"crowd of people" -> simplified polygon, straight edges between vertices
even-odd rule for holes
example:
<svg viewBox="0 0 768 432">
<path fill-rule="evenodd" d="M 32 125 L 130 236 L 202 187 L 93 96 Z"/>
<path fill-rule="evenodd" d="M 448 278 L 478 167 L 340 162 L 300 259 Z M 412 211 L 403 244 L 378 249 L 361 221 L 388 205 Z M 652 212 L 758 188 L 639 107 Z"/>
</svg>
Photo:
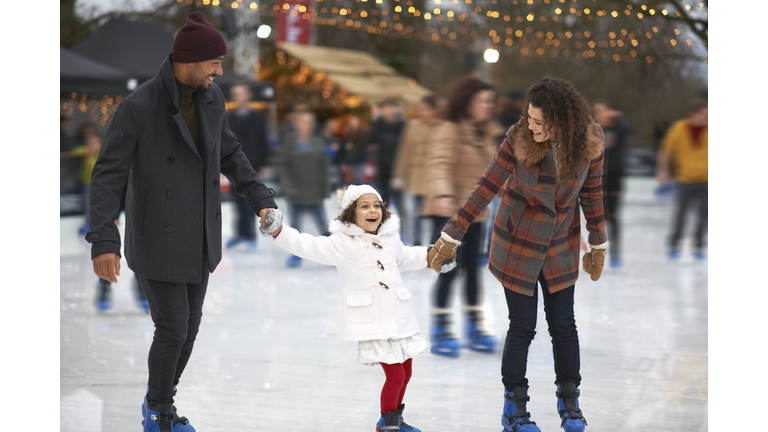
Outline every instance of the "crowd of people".
<svg viewBox="0 0 768 432">
<path fill-rule="evenodd" d="M 149 382 L 142 410 L 148 426 L 185 423 L 172 406 L 178 381 L 190 356 L 199 325 L 208 278 L 221 259 L 221 246 L 257 248 L 256 226 L 291 254 L 284 265 L 293 270 L 306 258 L 338 267 L 350 310 L 345 317 L 345 337 L 359 342 L 360 363 L 380 363 L 388 379 L 382 391 L 382 415 L 377 430 L 417 430 L 403 422 L 403 396 L 411 373 L 411 359 L 427 348 L 419 332 L 399 271 L 429 267 L 440 274 L 433 289 L 429 337 L 431 353 L 457 358 L 463 347 L 483 353 L 498 352 L 498 340 L 485 331 L 480 270 L 484 263 L 504 286 L 511 319 L 501 362 L 505 396 L 503 422 L 506 431 L 538 432 L 526 409 L 528 383 L 525 377 L 528 347 L 535 333 L 538 289 L 540 285 L 553 343 L 559 413 L 566 431 L 583 431 L 586 422 L 579 408 L 579 346 L 574 315 L 574 288 L 579 266 L 579 248 L 584 253 L 583 270 L 597 281 L 607 255 L 610 267 L 622 266 L 620 214 L 626 146 L 632 129 L 628 120 L 611 102 L 597 101 L 589 105 L 567 80 L 544 78 L 525 90 L 514 90 L 502 96 L 491 84 L 471 75 L 456 80 L 444 105 L 434 96 L 423 96 L 413 119 L 407 119 L 398 100 L 390 98 L 372 104 L 370 115 L 319 118 L 308 105 L 291 106 L 279 128 L 278 145 L 269 144 L 265 115 L 251 108 L 248 83 L 233 85 L 229 97 L 234 106 L 226 116 L 195 108 L 198 103 L 224 108 L 224 95 L 211 85 L 219 74 L 227 44 L 198 11 L 177 34 L 174 50 L 155 77 L 122 102 L 103 141 L 92 125 L 81 125 L 74 141 L 66 135 L 66 118 L 62 118 L 62 157 L 80 157 L 86 220 L 80 231 L 91 245 L 94 271 L 98 277 L 97 309 L 109 309 L 109 284 L 118 281 L 122 243 L 117 229 L 119 212 L 126 211 L 125 255 L 136 276 L 137 300 L 151 314 L 157 329 L 149 355 Z M 661 185 L 669 184 L 673 172 L 678 185 L 678 205 L 668 245 L 668 258 L 679 260 L 686 210 L 696 202 L 698 221 L 695 232 L 694 258 L 705 259 L 704 235 L 707 222 L 707 101 L 692 101 L 689 118 L 675 123 L 663 139 L 656 172 Z M 233 238 L 221 239 L 221 173 L 232 182 L 237 213 Z M 283 224 L 275 193 L 256 174 L 271 164 L 276 171 L 290 224 Z M 461 299 L 464 325 L 460 336 L 452 329 L 451 291 L 464 273 Z M 373 294 L 358 291 L 360 281 L 381 286 L 394 303 L 375 304 Z M 329 224 L 323 203 L 341 186 L 338 198 L 342 212 Z M 320 237 L 300 233 L 304 214 L 312 216 Z M 378 268 L 390 279 L 365 281 L 360 268 Z M 222 41 L 205 49 L 198 47 L 202 36 Z M 399 304 L 395 317 L 386 305 Z M 221 137 L 201 132 L 221 129 Z M 371 307 L 366 317 L 353 316 Z"/>
<path fill-rule="evenodd" d="M 328 235 L 328 219 L 323 203 L 340 186 L 352 184 L 371 184 L 379 190 L 384 201 L 391 204 L 400 216 L 405 244 L 418 245 L 435 242 L 441 229 L 459 205 L 454 196 L 462 197 L 468 194 L 502 142 L 508 129 L 519 122 L 526 92 L 519 88 L 500 95 L 490 84 L 475 77 L 464 77 L 455 83 L 445 106 L 433 95 L 422 97 L 413 117 L 408 119 L 398 100 L 389 98 L 372 104 L 368 115 L 350 114 L 334 118 L 319 118 L 307 104 L 290 107 L 281 126 L 277 145 L 269 142 L 265 112 L 251 108 L 252 93 L 247 82 L 234 83 L 230 91 L 230 99 L 234 104 L 227 116 L 230 128 L 242 145 L 243 152 L 257 173 L 269 166 L 274 169 L 281 193 L 289 204 L 287 212 L 292 226 L 301 230 L 303 215 L 309 215 L 319 233 Z M 693 206 L 696 212 L 694 259 L 706 259 L 704 237 L 707 221 L 707 102 L 696 98 L 690 104 L 690 117 L 677 122 L 659 138 L 657 177 L 660 190 L 676 189 L 678 203 L 668 242 L 668 259 L 680 259 L 680 243 L 685 229 L 686 211 Z M 603 199 L 611 245 L 608 264 L 615 269 L 622 266 L 620 209 L 628 141 L 633 131 L 629 120 L 609 101 L 596 101 L 591 106 L 593 119 L 602 127 L 605 139 L 605 162 L 602 175 Z M 481 297 L 477 266 L 487 264 L 493 228 L 489 218 L 497 212 L 501 194 L 492 198 L 487 209 L 468 231 L 458 258 L 460 267 L 465 273 L 462 299 L 468 319 L 466 329 L 469 346 L 480 351 L 494 352 L 496 343 L 482 331 L 482 317 L 478 307 Z M 82 235 L 89 231 L 88 211 L 91 176 L 101 145 L 101 137 L 92 123 L 81 123 L 71 135 L 67 118 L 61 117 L 61 157 L 81 160 L 78 178 L 81 183 L 85 220 L 79 231 Z M 441 355 L 458 356 L 461 344 L 449 329 L 451 288 L 457 271 L 439 276 L 433 301 L 432 351 Z M 256 219 L 246 199 L 236 193 L 231 193 L 236 213 L 233 237 L 226 240 L 225 247 L 254 249 L 257 244 Z M 111 301 L 109 283 L 101 279 L 97 304 L 99 310 L 108 310 Z M 285 261 L 288 268 L 300 267 L 302 259 L 293 255 Z M 149 310 L 136 282 L 136 299 L 144 309 Z"/>
</svg>

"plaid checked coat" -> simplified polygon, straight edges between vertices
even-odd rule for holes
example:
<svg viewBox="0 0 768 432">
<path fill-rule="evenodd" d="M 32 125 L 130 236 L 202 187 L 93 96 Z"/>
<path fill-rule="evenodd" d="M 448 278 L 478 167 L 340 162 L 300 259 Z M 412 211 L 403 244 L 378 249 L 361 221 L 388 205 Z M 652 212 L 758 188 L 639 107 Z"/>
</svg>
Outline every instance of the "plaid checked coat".
<svg viewBox="0 0 768 432">
<path fill-rule="evenodd" d="M 461 240 L 468 228 L 503 186 L 502 201 L 494 221 L 489 264 L 490 271 L 507 289 L 529 296 L 534 294 L 539 274 L 543 272 L 551 293 L 573 286 L 578 278 L 579 266 L 580 220 L 579 203 L 583 209 L 589 234 L 588 241 L 592 246 L 607 242 L 602 196 L 602 179 L 604 152 L 604 136 L 601 127 L 593 122 L 588 134 L 586 149 L 576 163 L 580 164 L 576 177 L 561 180 L 558 186 L 556 164 L 549 142 L 539 143 L 534 141 L 530 130 L 512 127 L 482 176 L 453 217 L 441 230 L 456 240 Z"/>
</svg>

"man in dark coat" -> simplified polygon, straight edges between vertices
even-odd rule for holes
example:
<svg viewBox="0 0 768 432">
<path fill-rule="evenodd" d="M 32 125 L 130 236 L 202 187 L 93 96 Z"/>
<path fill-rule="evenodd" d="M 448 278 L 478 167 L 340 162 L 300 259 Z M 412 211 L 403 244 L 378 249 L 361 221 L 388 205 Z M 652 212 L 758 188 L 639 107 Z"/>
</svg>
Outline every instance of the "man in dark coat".
<svg viewBox="0 0 768 432">
<path fill-rule="evenodd" d="M 118 216 L 122 189 L 127 182 L 125 253 L 128 265 L 139 277 L 156 328 L 148 360 L 148 393 L 142 406 L 145 430 L 174 431 L 194 431 L 186 418 L 177 416 L 173 398 L 181 375 L 190 357 L 202 316 L 202 307 L 210 274 L 221 260 L 221 205 L 219 180 L 221 172 L 231 180 L 236 192 L 246 197 L 252 210 L 264 219 L 267 209 L 276 208 L 272 191 L 258 181 L 257 176 L 228 124 L 222 92 L 212 79 L 223 74 L 221 63 L 226 51 L 226 44 L 220 33 L 198 12 L 193 12 L 175 37 L 172 53 L 161 66 L 156 76 L 139 87 L 118 106 L 106 135 L 92 175 L 90 216 L 91 224 L 85 239 L 92 244 L 92 256 L 95 274 L 114 283 L 120 273 L 120 235 L 113 221 Z"/>
<path fill-rule="evenodd" d="M 262 112 L 253 109 L 248 105 L 252 98 L 252 92 L 247 82 L 241 81 L 234 84 L 230 90 L 231 100 L 237 104 L 236 108 L 230 111 L 228 118 L 231 129 L 241 144 L 244 153 L 254 169 L 258 173 L 262 167 L 266 165 L 266 161 L 268 154 L 268 146 L 265 120 Z M 256 238 L 255 219 L 247 199 L 235 193 L 234 199 L 238 214 L 235 229 L 235 236 L 227 242 L 227 248 L 231 248 L 241 243 L 245 242 L 248 248 L 256 247 Z"/>
</svg>

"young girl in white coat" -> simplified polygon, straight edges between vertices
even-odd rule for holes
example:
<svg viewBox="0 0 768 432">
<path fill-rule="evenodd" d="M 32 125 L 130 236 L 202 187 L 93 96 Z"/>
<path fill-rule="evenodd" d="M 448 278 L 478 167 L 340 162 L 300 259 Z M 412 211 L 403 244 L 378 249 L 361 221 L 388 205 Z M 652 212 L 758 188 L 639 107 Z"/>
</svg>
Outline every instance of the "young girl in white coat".
<svg viewBox="0 0 768 432">
<path fill-rule="evenodd" d="M 319 263 L 337 267 L 342 284 L 344 305 L 343 340 L 358 341 L 358 362 L 364 364 L 380 364 L 387 377 L 381 393 L 381 417 L 377 424 L 376 431 L 421 431 L 403 422 L 402 415 L 404 409 L 403 398 L 412 372 L 412 359 L 427 348 L 427 341 L 422 337 L 410 300 L 411 294 L 404 285 L 400 272 L 406 270 L 415 270 L 427 267 L 428 247 L 405 247 L 399 238 L 399 217 L 389 212 L 379 193 L 369 185 L 350 186 L 345 190 L 336 192 L 343 213 L 330 223 L 331 236 L 325 237 L 314 237 L 282 224 L 282 216 L 278 210 L 270 210 L 259 230 L 273 237 L 276 244 L 297 256 Z M 456 265 L 448 263 L 442 271 L 448 271 Z"/>
</svg>

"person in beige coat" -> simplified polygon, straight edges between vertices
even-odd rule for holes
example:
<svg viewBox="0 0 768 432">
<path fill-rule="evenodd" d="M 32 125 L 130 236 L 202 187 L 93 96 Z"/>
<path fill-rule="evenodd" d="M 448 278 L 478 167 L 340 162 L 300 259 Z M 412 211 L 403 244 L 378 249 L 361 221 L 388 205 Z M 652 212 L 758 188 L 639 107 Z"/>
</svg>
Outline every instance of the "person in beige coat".
<svg viewBox="0 0 768 432">
<path fill-rule="evenodd" d="M 399 146 L 393 177 L 393 185 L 395 189 L 407 192 L 413 196 L 414 212 L 407 224 L 411 235 L 403 236 L 415 246 L 420 246 L 422 234 L 421 225 L 422 219 L 421 210 L 425 197 L 428 192 L 425 182 L 425 163 L 427 150 L 430 139 L 443 122 L 438 113 L 437 98 L 431 94 L 422 98 L 418 107 L 418 118 L 411 120 L 407 125 Z"/>
<path fill-rule="evenodd" d="M 432 218 L 435 230 L 431 239 L 436 242 L 442 228 L 451 216 L 458 210 L 458 206 L 474 188 L 478 180 L 493 157 L 498 146 L 495 139 L 503 133 L 501 126 L 493 119 L 496 93 L 491 85 L 475 77 L 465 77 L 458 80 L 453 89 L 448 108 L 448 121 L 441 124 L 429 141 L 425 162 L 424 183 L 427 198 L 423 214 Z M 487 211 L 469 227 L 458 253 L 458 264 L 466 273 L 464 295 L 464 303 L 466 315 L 465 332 L 468 340 L 467 347 L 476 351 L 492 353 L 496 351 L 497 341 L 483 329 L 478 268 L 478 256 L 483 237 L 483 222 L 489 218 Z M 452 286 L 458 271 L 439 275 L 434 295 L 433 322 L 431 331 L 432 353 L 454 357 L 458 356 L 460 344 L 446 328 L 450 318 L 449 300 Z"/>
</svg>

